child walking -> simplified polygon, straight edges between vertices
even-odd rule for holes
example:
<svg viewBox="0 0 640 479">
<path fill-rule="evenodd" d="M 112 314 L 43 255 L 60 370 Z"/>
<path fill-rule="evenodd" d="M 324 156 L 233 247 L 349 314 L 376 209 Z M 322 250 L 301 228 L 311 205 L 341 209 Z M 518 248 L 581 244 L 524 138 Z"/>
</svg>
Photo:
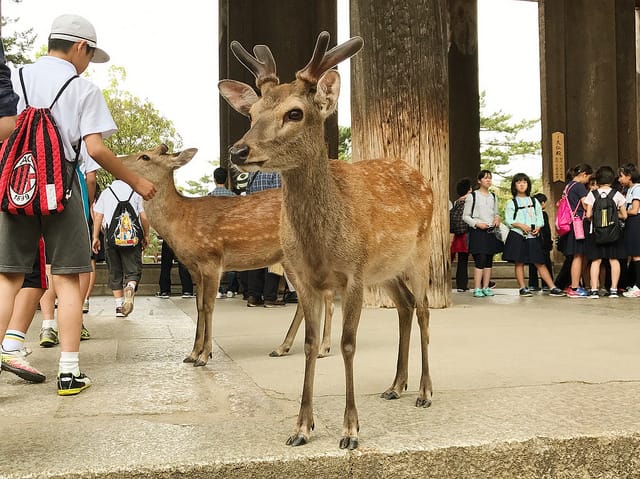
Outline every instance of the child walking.
<svg viewBox="0 0 640 479">
<path fill-rule="evenodd" d="M 631 288 L 622 294 L 625 297 L 640 297 L 640 217 L 639 213 L 640 209 L 640 173 L 634 164 L 630 163 L 621 167 L 618 171 L 620 184 L 627 189 L 626 201 L 627 213 L 624 236 L 625 252 L 630 258 L 629 271 L 630 269 L 630 277 L 634 279 Z"/>
<path fill-rule="evenodd" d="M 599 298 L 598 286 L 599 288 L 600 266 L 603 259 L 608 259 L 611 271 L 611 284 L 609 297 L 618 298 L 618 282 L 620 278 L 620 264 L 618 258 L 625 257 L 624 240 L 622 233 L 615 241 L 600 244 L 596 243 L 596 235 L 592 234 L 588 236 L 586 255 L 591 262 L 590 273 L 591 290 L 589 297 L 595 299 Z M 616 176 L 613 169 L 608 166 L 601 166 L 595 174 L 597 189 L 591 191 L 584 200 L 586 207 L 586 218 L 591 219 L 594 215 L 594 208 L 597 198 L 608 198 L 613 191 L 611 185 L 614 181 Z M 616 191 L 612 198 L 616 208 L 618 217 L 623 220 L 627 218 L 626 199 L 620 192 Z M 592 221 L 592 228 L 595 221 Z"/>
<path fill-rule="evenodd" d="M 532 296 L 530 289 L 525 286 L 524 275 L 524 267 L 525 263 L 534 264 L 540 277 L 549 288 L 549 295 L 558 297 L 565 296 L 565 293 L 554 284 L 550 273 L 545 264 L 545 257 L 542 247 L 542 240 L 539 233 L 544 224 L 541 205 L 536 199 L 531 197 L 531 180 L 525 173 L 518 173 L 513 178 L 511 183 L 512 201 L 507 203 L 505 210 L 505 223 L 510 229 L 505 245 L 503 256 L 504 260 L 515 263 L 515 273 L 517 281 L 520 287 L 519 294 L 524 297 Z"/>
<path fill-rule="evenodd" d="M 494 233 L 494 229 L 498 227 L 501 222 L 498 210 L 497 196 L 488 190 L 492 183 L 492 173 L 488 170 L 481 170 L 477 176 L 479 187 L 466 197 L 463 215 L 463 221 L 470 226 L 468 235 L 469 239 L 469 253 L 474 257 L 474 297 L 495 296 L 489 285 L 492 271 L 493 257 L 496 253 L 501 252 L 504 246 Z"/>
</svg>

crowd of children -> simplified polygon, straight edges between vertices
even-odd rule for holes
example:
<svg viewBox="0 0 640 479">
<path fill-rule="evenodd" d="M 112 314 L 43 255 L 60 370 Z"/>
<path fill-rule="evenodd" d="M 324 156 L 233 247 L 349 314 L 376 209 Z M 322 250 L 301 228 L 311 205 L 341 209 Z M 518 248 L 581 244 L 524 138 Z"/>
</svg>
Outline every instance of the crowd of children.
<svg viewBox="0 0 640 479">
<path fill-rule="evenodd" d="M 568 170 L 563 196 L 571 212 L 572 220 L 566 232 L 558 235 L 555 242 L 559 251 L 566 257 L 563 266 L 554 281 L 550 254 L 554 244 L 548 217 L 545 211 L 547 197 L 541 193 L 531 196 L 532 182 L 524 172 L 514 175 L 511 181 L 512 199 L 505 204 L 503 220 L 498 212 L 498 198 L 490 190 L 493 174 L 487 170 L 480 171 L 477 177 L 477 189 L 470 191 L 470 179 L 464 178 L 459 181 L 457 191 L 458 197 L 451 210 L 450 220 L 453 237 L 451 248 L 452 258 L 457 254 L 459 263 L 456 273 L 456 287 L 459 292 L 467 290 L 466 263 L 466 256 L 471 255 L 474 260 L 474 286 L 472 294 L 477 298 L 494 295 L 489 287 L 494 255 L 501 252 L 503 260 L 513 263 L 520 296 L 527 297 L 540 289 L 552 296 L 576 298 L 624 297 L 640 297 L 640 172 L 634 164 L 629 163 L 619 168 L 617 172 L 609 166 L 601 166 L 594 172 L 589 164 L 580 164 Z M 524 267 L 529 264 L 529 282 L 525 283 Z M 539 278 L 544 285 L 539 288 Z"/>
</svg>

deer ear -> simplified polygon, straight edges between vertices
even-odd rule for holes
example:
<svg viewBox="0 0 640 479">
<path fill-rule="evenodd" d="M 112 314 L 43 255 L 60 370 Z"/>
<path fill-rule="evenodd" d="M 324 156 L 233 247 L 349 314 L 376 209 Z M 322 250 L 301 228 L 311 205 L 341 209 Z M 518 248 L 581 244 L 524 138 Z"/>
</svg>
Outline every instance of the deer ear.
<svg viewBox="0 0 640 479">
<path fill-rule="evenodd" d="M 198 150 L 197 148 L 191 148 L 178 152 L 169 155 L 170 157 L 169 161 L 173 170 L 177 169 L 183 166 L 189 162 L 194 157 Z"/>
<path fill-rule="evenodd" d="M 218 83 L 218 87 L 221 94 L 233 109 L 246 116 L 249 116 L 249 111 L 251 107 L 259 98 L 253 88 L 244 83 L 232 80 L 223 80 Z"/>
<path fill-rule="evenodd" d="M 334 70 L 329 70 L 320 78 L 317 84 L 317 91 L 315 97 L 315 102 L 320 108 L 322 113 L 325 118 L 332 114 L 336 108 L 340 89 L 340 77 L 338 72 Z"/>
</svg>

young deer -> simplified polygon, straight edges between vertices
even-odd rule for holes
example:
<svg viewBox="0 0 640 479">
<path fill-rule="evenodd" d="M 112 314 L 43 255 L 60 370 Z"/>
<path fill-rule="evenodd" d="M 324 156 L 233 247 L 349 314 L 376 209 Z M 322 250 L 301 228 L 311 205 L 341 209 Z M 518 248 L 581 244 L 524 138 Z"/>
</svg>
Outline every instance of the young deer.
<svg viewBox="0 0 640 479">
<path fill-rule="evenodd" d="M 342 291 L 343 323 L 341 345 L 346 377 L 346 403 L 340 448 L 357 448 L 359 425 L 354 393 L 353 368 L 357 329 L 361 313 L 364 287 L 372 284 L 384 288 L 397 306 L 399 318 L 399 346 L 396 375 L 390 387 L 381 396 L 387 399 L 398 398 L 407 385 L 409 341 L 413 313 L 416 308 L 421 337 L 422 371 L 416 406 L 427 407 L 431 404 L 432 388 L 428 365 L 428 334 L 429 315 L 427 298 L 429 245 L 428 236 L 433 207 L 433 194 L 420 172 L 400 160 L 369 160 L 348 164 L 328 159 L 324 138 L 324 121 L 336 109 L 340 80 L 338 73 L 330 68 L 358 52 L 364 43 L 358 36 L 326 52 L 330 35 L 323 31 L 318 38 L 311 62 L 297 74 L 294 82 L 280 85 L 276 75 L 275 62 L 268 47 L 261 45 L 254 47 L 254 58 L 237 42 L 232 42 L 231 48 L 238 59 L 254 74 L 261 97 L 248 85 L 233 80 L 223 80 L 218 84 L 221 94 L 233 108 L 252 119 L 250 130 L 230 148 L 231 161 L 246 171 L 281 171 L 283 181 L 282 242 L 285 257 L 297 276 L 298 295 L 305 314 L 305 373 L 301 404 L 295 432 L 286 443 L 295 446 L 306 443 L 314 426 L 312 403 L 314 376 L 319 339 L 320 314 L 323 294 L 334 289 Z"/>
<path fill-rule="evenodd" d="M 226 270 L 244 270 L 261 268 L 282 261 L 283 255 L 280 243 L 280 213 L 282 201 L 281 189 L 272 189 L 246 196 L 228 197 L 216 197 L 210 196 L 195 198 L 184 197 L 176 190 L 173 174 L 174 170 L 184 165 L 192 159 L 198 149 L 189 149 L 179 153 L 167 154 L 168 149 L 164 144 L 153 150 L 123 157 L 122 161 L 131 169 L 155 184 L 158 191 L 152 200 L 144 202 L 145 211 L 152 227 L 171 244 L 179 261 L 187 267 L 197 288 L 196 298 L 198 314 L 196 332 L 193 349 L 184 361 L 199 366 L 205 366 L 212 350 L 212 318 L 215 300 L 222 272 Z M 298 305 L 290 328 L 282 344 L 272 352 L 269 356 L 282 356 L 289 351 L 303 317 L 302 308 Z M 321 356 L 328 355 L 330 347 L 330 327 L 333 308 L 333 294 L 325 297 L 325 331 Z M 247 221 L 248 211 L 261 221 Z"/>
</svg>

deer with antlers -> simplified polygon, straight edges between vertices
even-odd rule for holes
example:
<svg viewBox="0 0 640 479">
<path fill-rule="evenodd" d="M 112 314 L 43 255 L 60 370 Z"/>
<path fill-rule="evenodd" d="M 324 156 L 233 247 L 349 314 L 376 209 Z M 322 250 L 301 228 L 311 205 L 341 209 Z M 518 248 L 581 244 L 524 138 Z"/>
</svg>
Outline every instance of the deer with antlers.
<svg viewBox="0 0 640 479">
<path fill-rule="evenodd" d="M 280 242 L 280 213 L 282 201 L 281 189 L 272 189 L 246 196 L 228 197 L 217 197 L 211 196 L 192 198 L 182 196 L 175 187 L 173 172 L 191 160 L 198 149 L 192 149 L 170 154 L 164 144 L 153 150 L 126 156 L 121 159 L 129 168 L 155 184 L 158 191 L 152 200 L 144 201 L 144 207 L 151 226 L 170 243 L 177 257 L 188 269 L 196 285 L 197 323 L 193 350 L 183 361 L 198 366 L 205 366 L 212 352 L 212 326 L 213 310 L 222 272 L 226 270 L 244 270 L 262 268 L 283 260 L 283 254 Z M 281 345 L 270 353 L 273 358 L 288 353 L 303 318 L 302 307 L 298 304 L 292 323 Z M 333 293 L 328 293 L 325 298 L 325 323 L 323 345 L 319 353 L 321 357 L 329 354 L 333 305 Z M 260 222 L 247 221 L 248 211 L 262 218 Z"/>
<path fill-rule="evenodd" d="M 362 38 L 355 37 L 328 51 L 329 33 L 321 32 L 310 62 L 296 74 L 296 80 L 291 83 L 279 84 L 274 60 L 268 46 L 255 45 L 253 57 L 237 42 L 232 42 L 231 49 L 238 59 L 254 74 L 261 97 L 250 86 L 233 80 L 222 80 L 219 84 L 220 93 L 235 110 L 251 118 L 251 126 L 247 133 L 230 148 L 231 161 L 246 171 L 263 170 L 281 172 L 283 184 L 283 202 L 281 224 L 281 239 L 285 256 L 297 277 L 298 295 L 305 314 L 305 372 L 301 404 L 295 431 L 286 443 L 295 446 L 307 443 L 314 425 L 312 404 L 315 367 L 319 343 L 320 317 L 323 293 L 336 289 L 342 293 L 343 325 L 341 343 L 346 382 L 346 403 L 340 448 L 353 449 L 358 446 L 359 423 L 355 400 L 353 364 L 365 285 L 378 285 L 387 292 L 397 307 L 399 318 L 399 346 L 396 375 L 391 385 L 381 396 L 387 399 L 397 399 L 407 386 L 409 342 L 414 309 L 420 329 L 422 370 L 416 406 L 427 407 L 431 404 L 432 388 L 428 364 L 429 316 L 427 295 L 429 244 L 428 237 L 433 207 L 433 193 L 421 173 L 401 160 L 367 160 L 350 164 L 329 160 L 324 140 L 324 120 L 336 110 L 341 78 L 333 67 L 358 52 L 363 45 Z"/>
</svg>

